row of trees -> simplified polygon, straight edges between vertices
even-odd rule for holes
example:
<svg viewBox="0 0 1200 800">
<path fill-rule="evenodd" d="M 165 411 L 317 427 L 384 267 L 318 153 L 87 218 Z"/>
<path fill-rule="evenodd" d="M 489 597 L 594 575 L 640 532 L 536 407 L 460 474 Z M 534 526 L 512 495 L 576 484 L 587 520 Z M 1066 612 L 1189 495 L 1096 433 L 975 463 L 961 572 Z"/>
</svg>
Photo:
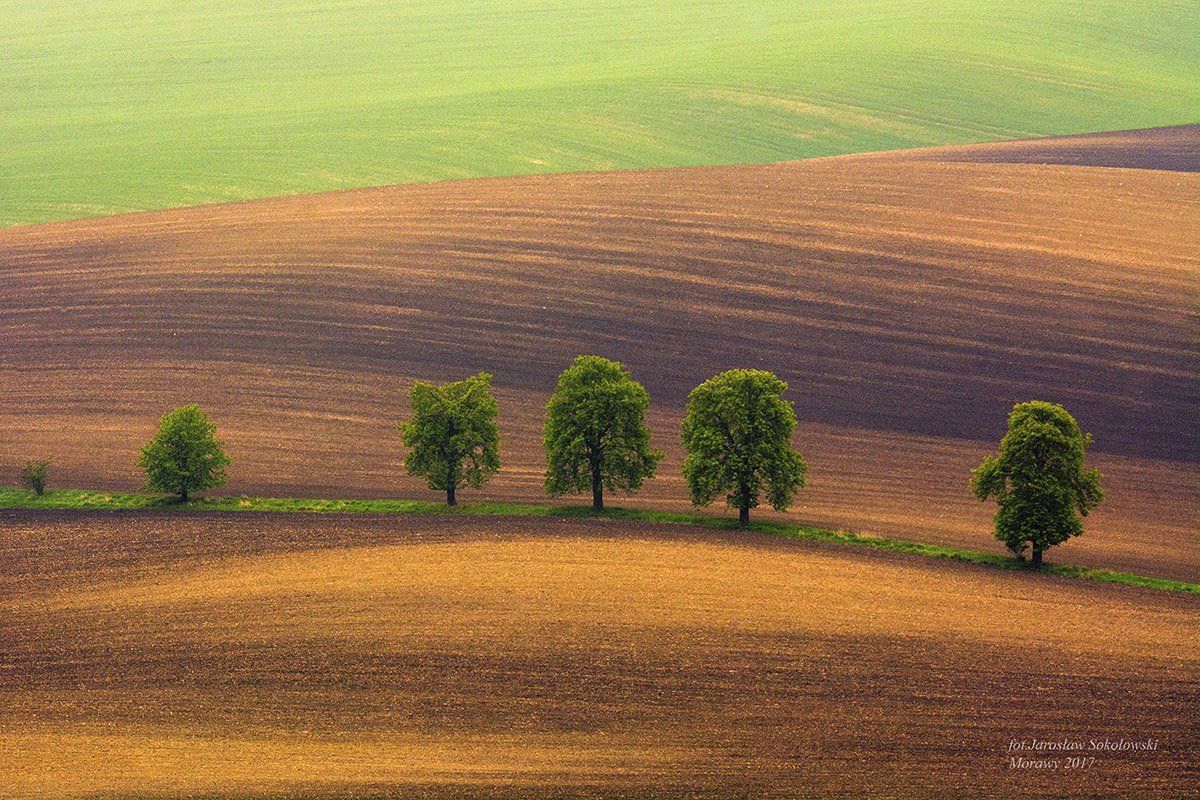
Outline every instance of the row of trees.
<svg viewBox="0 0 1200 800">
<path fill-rule="evenodd" d="M 690 393 L 680 434 L 686 454 L 682 470 L 694 505 L 705 506 L 724 496 L 743 526 L 763 498 L 775 510 L 786 510 L 806 481 L 807 463 L 790 445 L 797 421 L 792 404 L 782 398 L 788 385 L 768 371 L 731 369 L 706 380 Z M 1084 468 L 1085 451 L 1091 440 L 1061 405 L 1035 401 L 1015 405 L 997 455 L 989 456 L 971 475 L 971 489 L 981 501 L 996 497 L 999 508 L 995 518 L 996 536 L 1020 559 L 1031 549 L 1034 566 L 1040 566 L 1044 550 L 1082 533 L 1082 519 L 1104 499 L 1098 471 Z M 603 511 L 605 491 L 633 492 L 654 476 L 663 453 L 652 447 L 644 418 L 650 401 L 646 391 L 621 364 L 595 356 L 580 356 L 561 374 L 547 406 L 543 434 L 546 459 L 545 488 L 551 496 L 591 491 L 593 511 Z M 445 492 L 448 505 L 455 506 L 459 488 L 480 488 L 500 469 L 498 409 L 488 372 L 442 385 L 416 381 L 410 392 L 412 417 L 399 426 L 407 453 L 405 471 L 426 480 L 429 488 Z M 149 488 L 171 494 L 186 502 L 195 493 L 224 484 L 230 461 L 211 421 L 195 404 L 168 413 L 138 459 Z M 32 462 L 26 467 L 25 482 L 41 494 L 48 469 L 45 462 Z"/>
<path fill-rule="evenodd" d="M 707 506 L 723 494 L 745 525 L 763 495 L 774 509 L 786 510 L 805 481 L 807 464 L 789 443 L 797 421 L 792 405 L 781 397 L 788 386 L 768 371 L 731 370 L 710 378 L 691 392 L 681 433 L 687 455 L 682 469 L 695 504 Z M 549 496 L 591 491 L 593 511 L 603 511 L 605 491 L 635 492 L 655 473 L 663 452 L 652 447 L 645 420 L 649 395 L 621 364 L 595 356 L 581 356 L 560 375 L 548 405 L 543 431 L 547 465 L 544 483 Z M 483 487 L 500 468 L 498 414 L 490 373 L 482 373 L 442 386 L 418 380 L 410 391 L 411 418 L 399 426 L 408 454 L 404 462 L 407 473 L 425 479 L 430 489 L 445 492 L 447 505 L 456 506 L 458 489 Z M 196 493 L 223 485 L 230 460 L 211 420 L 194 404 L 164 415 L 154 438 L 143 448 L 138 463 L 145 473 L 147 487 L 186 501 Z M 36 490 L 44 488 L 44 471 Z"/>
<path fill-rule="evenodd" d="M 790 445 L 797 418 L 791 404 L 782 398 L 787 385 L 768 371 L 730 370 L 709 379 L 691 391 L 682 428 L 682 441 L 687 454 L 682 470 L 695 505 L 708 505 L 724 494 L 744 525 L 763 495 L 776 510 L 786 510 L 805 481 L 807 463 Z M 546 458 L 545 490 L 551 496 L 591 491 L 593 511 L 603 511 L 605 491 L 634 492 L 655 475 L 662 453 L 651 446 L 645 415 L 650 401 L 647 392 L 620 363 L 596 356 L 581 356 L 560 375 L 547 407 L 543 436 Z M 417 381 L 411 392 L 412 418 L 401 425 L 404 444 L 411 449 L 404 463 L 409 474 L 425 478 L 430 488 L 446 492 L 447 503 L 455 506 L 458 487 L 480 488 L 499 468 L 497 406 L 491 391 L 491 374 L 481 373 L 468 379 L 439 386 Z"/>
</svg>

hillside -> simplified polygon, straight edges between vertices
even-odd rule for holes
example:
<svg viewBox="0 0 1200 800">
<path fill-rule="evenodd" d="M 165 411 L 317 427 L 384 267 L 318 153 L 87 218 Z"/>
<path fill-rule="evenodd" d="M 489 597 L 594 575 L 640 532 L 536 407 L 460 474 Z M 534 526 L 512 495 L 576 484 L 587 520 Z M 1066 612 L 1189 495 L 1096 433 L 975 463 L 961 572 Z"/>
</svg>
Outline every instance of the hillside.
<svg viewBox="0 0 1200 800">
<path fill-rule="evenodd" d="M 450 178 L 708 164 L 752 163 L 886 149 L 1196 122 L 1200 12 L 1194 2 L 1158 0 L 1072 2 L 956 0 L 846 0 L 678 3 L 665 0 L 624 3 L 426 0 L 422 2 L 207 2 L 0 2 L 0 86 L 6 87 L 0 131 L 0 226 L 235 199 Z"/>
<path fill-rule="evenodd" d="M 1175 798 L 1200 788 L 1194 711 L 1200 699 L 1200 603 L 1192 596 L 1083 583 L 767 537 L 612 521 L 274 515 L 86 514 L 0 512 L 0 698 L 0 797 L 190 796 L 425 797 L 698 796 L 930 797 L 948 784 L 967 797 Z M 1008 766 L 1010 740 L 1031 737 L 1158 740 L 1153 753 L 1101 753 L 1090 771 L 1018 770 Z"/>
<path fill-rule="evenodd" d="M 669 452 L 661 474 L 634 502 L 683 507 L 677 428 L 688 390 L 715 371 L 735 366 L 771 368 L 789 381 L 802 425 L 796 440 L 814 469 L 795 516 L 814 523 L 989 548 L 989 513 L 966 492 L 967 473 L 997 441 L 1012 403 L 1034 397 L 1064 402 L 1096 438 L 1093 458 L 1106 474 L 1109 502 L 1089 520 L 1088 535 L 1055 552 L 1065 560 L 1189 580 L 1200 574 L 1200 536 L 1194 526 L 1200 399 L 1193 301 L 1200 286 L 1195 230 L 1200 219 L 1200 175 L 1182 172 L 1024 164 L 933 162 L 898 153 L 777 165 L 530 177 L 406 186 L 159 212 L 0 231 L 0 381 L 7 404 L 0 422 L 0 473 L 13 475 L 26 457 L 50 457 L 57 485 L 134 488 L 137 450 L 169 407 L 197 400 L 213 414 L 236 462 L 226 491 L 289 496 L 432 496 L 401 472 L 397 422 L 405 416 L 411 379 L 447 379 L 483 369 L 495 373 L 501 401 L 504 469 L 484 497 L 540 497 L 542 408 L 558 372 L 579 352 L 597 352 L 626 362 L 651 393 L 655 442 Z"/>
<path fill-rule="evenodd" d="M 911 160 L 980 163 L 1026 163 L 1200 172 L 1200 125 L 1180 125 L 1148 129 L 1001 141 L 993 143 L 923 148 L 902 153 L 892 152 L 880 154 L 885 159 L 907 158 Z"/>
</svg>

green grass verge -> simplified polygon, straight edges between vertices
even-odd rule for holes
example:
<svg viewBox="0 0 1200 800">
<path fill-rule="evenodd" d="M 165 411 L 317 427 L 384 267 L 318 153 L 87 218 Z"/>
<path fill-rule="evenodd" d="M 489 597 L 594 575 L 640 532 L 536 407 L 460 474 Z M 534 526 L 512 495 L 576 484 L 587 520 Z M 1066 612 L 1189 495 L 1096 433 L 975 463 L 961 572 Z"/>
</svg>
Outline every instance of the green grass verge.
<svg viewBox="0 0 1200 800">
<path fill-rule="evenodd" d="M 1157 0 L 1007 0 L 794 0 L 598 3 L 587 0 L 425 0 L 421 3 L 266 0 L 21 2 L 0 0 L 0 86 L 4 86 L 0 138 L 0 225 L 381 184 L 543 172 L 759 162 L 927 145 L 1196 122 L 1200 4 Z"/>
<path fill-rule="evenodd" d="M 436 502 L 395 499 L 317 499 L 241 497 L 205 497 L 182 504 L 161 495 L 53 488 L 40 497 L 25 489 L 0 486 L 0 509 L 130 510 L 197 511 L 239 511 L 382 514 L 448 514 L 572 518 L 592 517 L 589 506 L 494 502 L 465 503 L 453 509 Z M 839 543 L 1012 570 L 1033 571 L 1029 564 L 1001 554 L 854 533 L 774 520 L 752 521 L 749 530 L 785 537 Z M 1040 572 L 1051 575 L 1164 590 L 1200 594 L 1200 583 L 1175 580 L 1065 564 L 1045 563 Z M 722 529 L 737 529 L 736 519 L 708 514 L 621 508 L 606 509 L 602 518 L 688 525 Z"/>
</svg>

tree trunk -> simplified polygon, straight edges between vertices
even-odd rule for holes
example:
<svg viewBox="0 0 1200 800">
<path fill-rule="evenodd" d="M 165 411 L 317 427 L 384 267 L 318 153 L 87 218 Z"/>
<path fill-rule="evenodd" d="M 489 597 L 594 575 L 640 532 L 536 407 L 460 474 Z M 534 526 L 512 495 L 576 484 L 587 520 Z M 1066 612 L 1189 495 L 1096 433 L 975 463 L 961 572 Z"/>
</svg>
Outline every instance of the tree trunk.
<svg viewBox="0 0 1200 800">
<path fill-rule="evenodd" d="M 736 497 L 740 503 L 739 510 L 739 525 L 742 527 L 747 527 L 749 523 L 749 517 L 752 500 L 750 490 L 745 484 L 739 483 Z"/>
<path fill-rule="evenodd" d="M 600 466 L 598 461 L 592 465 L 592 492 L 593 496 L 592 509 L 593 513 L 599 513 L 603 511 L 603 485 Z"/>
<path fill-rule="evenodd" d="M 448 506 L 456 506 L 456 487 L 452 484 L 446 489 L 446 501 Z"/>
<path fill-rule="evenodd" d="M 1038 569 L 1042 566 L 1043 551 L 1039 549 L 1034 549 L 1033 551 L 1032 564 L 1033 568 Z"/>
</svg>

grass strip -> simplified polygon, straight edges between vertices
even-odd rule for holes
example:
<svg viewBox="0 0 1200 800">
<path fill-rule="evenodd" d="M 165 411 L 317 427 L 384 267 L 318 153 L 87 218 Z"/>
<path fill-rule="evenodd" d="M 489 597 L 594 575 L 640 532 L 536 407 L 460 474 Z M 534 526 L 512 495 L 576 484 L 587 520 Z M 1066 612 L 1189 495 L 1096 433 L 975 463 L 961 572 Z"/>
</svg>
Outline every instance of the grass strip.
<svg viewBox="0 0 1200 800">
<path fill-rule="evenodd" d="M 572 518 L 593 516 L 589 506 L 498 502 L 472 502 L 452 508 L 438 502 L 396 499 L 321 499 L 241 497 L 205 497 L 182 503 L 163 495 L 52 488 L 39 497 L 30 490 L 0 486 L 0 509 L 215 511 L 231 511 L 384 514 L 447 514 Z M 767 520 L 751 522 L 751 531 L 792 538 L 839 543 L 1012 570 L 1032 571 L 1030 564 L 1002 554 L 827 529 L 795 523 Z M 1058 576 L 1169 591 L 1200 594 L 1200 583 L 1168 579 L 1082 566 L 1046 562 L 1039 572 Z M 597 516 L 601 518 L 687 525 L 730 530 L 738 529 L 736 519 L 708 514 L 621 508 L 610 509 Z"/>
</svg>

